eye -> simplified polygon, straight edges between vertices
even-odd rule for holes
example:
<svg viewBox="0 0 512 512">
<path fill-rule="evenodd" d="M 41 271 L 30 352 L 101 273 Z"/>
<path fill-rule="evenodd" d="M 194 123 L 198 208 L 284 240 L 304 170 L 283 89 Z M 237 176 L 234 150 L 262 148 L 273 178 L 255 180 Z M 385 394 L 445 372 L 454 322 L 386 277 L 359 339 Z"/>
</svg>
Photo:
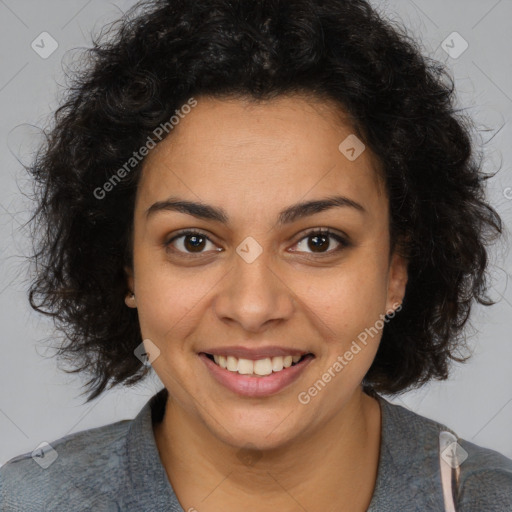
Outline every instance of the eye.
<svg viewBox="0 0 512 512">
<path fill-rule="evenodd" d="M 313 254 L 328 254 L 340 251 L 350 245 L 348 241 L 342 236 L 332 232 L 328 228 L 322 229 L 314 228 L 316 229 L 312 230 L 295 245 L 310 248 Z M 338 245 L 335 249 L 327 250 L 331 245 L 331 241 L 333 238 Z M 305 252 L 299 249 L 299 251 L 292 250 L 292 252 Z M 309 244 L 304 242 L 310 240 Z"/>
<path fill-rule="evenodd" d="M 214 244 L 206 234 L 200 231 L 190 230 L 182 232 L 165 243 L 165 247 L 169 248 L 173 245 L 172 251 L 187 254 L 201 254 L 205 252 L 203 249 L 210 243 L 214 246 Z"/>
<path fill-rule="evenodd" d="M 298 250 L 292 250 L 292 252 L 308 252 L 303 249 L 309 248 L 313 254 L 324 255 L 340 251 L 345 248 L 351 246 L 345 237 L 331 231 L 327 228 L 315 228 L 308 233 L 294 245 L 300 247 L 306 245 Z M 205 233 L 197 230 L 186 230 L 178 234 L 165 243 L 165 247 L 176 253 L 180 253 L 184 255 L 200 255 L 205 253 L 208 244 L 212 245 L 215 251 L 223 251 L 219 248 L 215 249 L 215 245 Z M 332 239 L 338 244 L 336 248 L 328 250 L 331 245 Z M 304 244 L 308 239 L 310 243 Z"/>
</svg>

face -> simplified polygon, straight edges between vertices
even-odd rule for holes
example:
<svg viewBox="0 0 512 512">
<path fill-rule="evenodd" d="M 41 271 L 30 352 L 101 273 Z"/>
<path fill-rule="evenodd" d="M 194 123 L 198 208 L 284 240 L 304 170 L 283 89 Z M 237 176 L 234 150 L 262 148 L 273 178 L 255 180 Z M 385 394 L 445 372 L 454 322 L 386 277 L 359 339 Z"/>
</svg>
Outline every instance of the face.
<svg viewBox="0 0 512 512">
<path fill-rule="evenodd" d="M 250 443 L 262 449 L 281 446 L 314 433 L 361 396 L 361 382 L 375 356 L 383 328 L 382 316 L 396 308 L 403 298 L 406 281 L 406 263 L 397 254 L 389 256 L 389 202 L 376 171 L 376 160 L 367 148 L 360 154 L 338 148 L 354 131 L 333 104 L 300 96 L 286 96 L 258 104 L 240 99 L 197 98 L 197 104 L 146 158 L 138 187 L 134 214 L 133 269 L 126 269 L 135 298 L 127 298 L 127 305 L 138 309 L 142 335 L 161 351 L 152 366 L 171 395 L 174 408 L 219 440 L 236 447 Z M 329 204 L 305 207 L 304 203 L 338 199 Z M 204 207 L 192 209 L 183 202 L 200 203 Z"/>
</svg>

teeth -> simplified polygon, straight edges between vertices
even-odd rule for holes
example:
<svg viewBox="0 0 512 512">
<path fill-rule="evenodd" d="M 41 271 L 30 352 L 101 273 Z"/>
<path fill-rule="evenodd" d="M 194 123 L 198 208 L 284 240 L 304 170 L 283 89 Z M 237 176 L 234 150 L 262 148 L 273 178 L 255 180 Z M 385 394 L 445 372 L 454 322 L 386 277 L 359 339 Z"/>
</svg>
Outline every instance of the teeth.
<svg viewBox="0 0 512 512">
<path fill-rule="evenodd" d="M 273 357 L 272 360 L 272 368 L 274 372 L 277 372 L 282 370 L 284 366 L 283 363 L 283 358 L 281 357 Z"/>
<path fill-rule="evenodd" d="M 228 356 L 227 359 L 227 368 L 229 371 L 236 372 L 238 368 L 238 361 L 235 357 L 231 356 Z M 217 356 L 214 356 L 214 360 L 215 358 Z"/>
<path fill-rule="evenodd" d="M 254 361 L 248 359 L 238 358 L 231 356 L 213 355 L 214 360 L 219 366 L 232 372 L 237 372 L 243 375 L 255 375 L 264 376 L 269 375 L 273 372 L 278 372 L 286 368 L 290 367 L 293 363 L 297 363 L 302 357 L 298 355 L 294 356 L 277 356 L 270 358 L 270 357 Z"/>
<path fill-rule="evenodd" d="M 254 368 L 253 372 L 257 375 L 262 375 L 262 376 L 271 374 L 273 370 L 272 369 L 272 362 L 271 358 L 266 358 L 264 359 L 255 361 L 253 367 L 254 365 Z"/>
<path fill-rule="evenodd" d="M 238 362 L 238 373 L 240 374 L 244 374 L 248 375 L 253 373 L 254 365 L 253 361 L 251 360 L 243 359 L 239 359 Z"/>
</svg>

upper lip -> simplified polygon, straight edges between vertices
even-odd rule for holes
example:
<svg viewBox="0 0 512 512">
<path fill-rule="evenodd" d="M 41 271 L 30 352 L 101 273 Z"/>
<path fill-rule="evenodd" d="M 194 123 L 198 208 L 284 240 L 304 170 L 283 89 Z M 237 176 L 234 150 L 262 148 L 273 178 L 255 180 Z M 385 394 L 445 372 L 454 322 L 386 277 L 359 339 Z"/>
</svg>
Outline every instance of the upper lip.
<svg viewBox="0 0 512 512">
<path fill-rule="evenodd" d="M 309 351 L 279 346 L 271 346 L 250 348 L 242 346 L 225 346 L 206 349 L 200 352 L 212 355 L 232 356 L 241 359 L 258 360 L 278 356 L 299 355 L 301 356 L 310 353 Z"/>
</svg>

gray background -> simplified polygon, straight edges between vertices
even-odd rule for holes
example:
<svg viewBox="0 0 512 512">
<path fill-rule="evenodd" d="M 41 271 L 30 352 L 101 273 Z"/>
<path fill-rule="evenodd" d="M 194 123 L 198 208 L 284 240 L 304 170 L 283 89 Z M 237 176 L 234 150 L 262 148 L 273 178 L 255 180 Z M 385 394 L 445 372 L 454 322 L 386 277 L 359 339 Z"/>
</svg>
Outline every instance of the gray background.
<svg viewBox="0 0 512 512">
<path fill-rule="evenodd" d="M 28 201 L 19 190 L 26 186 L 26 177 L 13 153 L 26 163 L 31 147 L 25 143 L 35 131 L 27 125 L 44 126 L 59 100 L 65 81 L 63 67 L 73 59 L 73 48 L 90 46 L 90 34 L 98 32 L 104 24 L 115 19 L 135 2 L 119 0 L 108 2 L 97 0 L 0 0 L 0 110 L 0 313 L 1 317 L 0 402 L 0 465 L 15 455 L 33 450 L 43 441 L 49 442 L 67 434 L 135 416 L 147 399 L 162 386 L 154 372 L 147 381 L 135 387 L 110 391 L 88 405 L 83 405 L 79 378 L 57 370 L 55 358 L 44 358 L 50 354 L 43 340 L 52 333 L 50 322 L 31 311 L 26 298 L 27 271 L 23 256 L 29 250 L 29 240 L 23 224 L 27 219 Z M 512 0 L 374 0 L 373 4 L 387 16 L 405 24 L 413 36 L 422 42 L 425 53 L 448 64 L 456 80 L 459 104 L 479 123 L 481 141 L 485 143 L 487 170 L 502 169 L 489 185 L 489 197 L 510 229 L 512 213 L 512 133 L 510 121 L 512 112 L 512 35 L 509 25 L 512 18 Z M 454 367 L 450 380 L 434 383 L 391 400 L 452 427 L 461 437 L 483 446 L 495 449 L 512 458 L 512 347 L 510 331 L 512 324 L 512 287 L 507 284 L 512 271 L 512 260 L 508 246 L 503 242 L 492 253 L 492 296 L 500 302 L 491 308 L 476 307 L 473 313 L 473 329 L 467 332 L 475 355 L 467 364 Z M 30 45 L 45 30 L 58 42 L 58 49 L 46 59 L 41 58 Z M 442 42 L 456 30 L 470 46 L 463 54 L 453 59 L 443 49 Z M 447 38 L 454 51 L 462 48 L 460 40 Z"/>
</svg>

